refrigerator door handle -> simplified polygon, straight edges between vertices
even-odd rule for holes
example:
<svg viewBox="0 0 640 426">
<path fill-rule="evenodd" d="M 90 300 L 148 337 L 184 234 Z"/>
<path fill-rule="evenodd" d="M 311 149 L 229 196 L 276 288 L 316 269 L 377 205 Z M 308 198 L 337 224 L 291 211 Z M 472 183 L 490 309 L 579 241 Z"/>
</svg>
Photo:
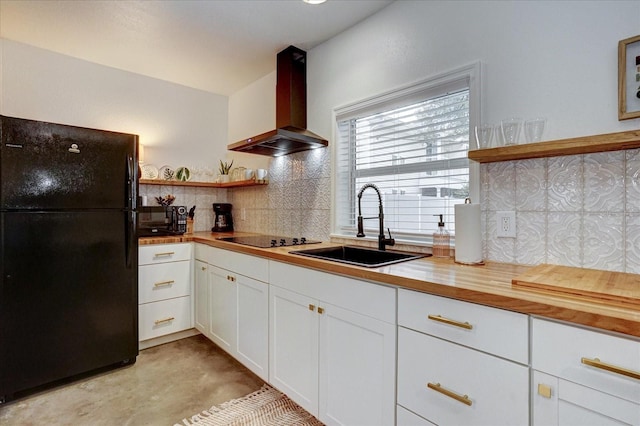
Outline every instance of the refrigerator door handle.
<svg viewBox="0 0 640 426">
<path fill-rule="evenodd" d="M 137 265 L 132 265 L 132 259 L 134 252 L 135 247 L 136 231 L 136 211 L 125 211 L 126 219 L 125 240 L 125 262 L 128 269 L 132 268 L 133 266 L 137 267 Z"/>
<path fill-rule="evenodd" d="M 127 157 L 127 174 L 126 178 L 127 186 L 127 196 L 128 198 L 127 203 L 128 209 L 135 209 L 136 207 L 135 181 L 134 168 L 134 159 L 132 155 L 128 154 Z"/>
</svg>

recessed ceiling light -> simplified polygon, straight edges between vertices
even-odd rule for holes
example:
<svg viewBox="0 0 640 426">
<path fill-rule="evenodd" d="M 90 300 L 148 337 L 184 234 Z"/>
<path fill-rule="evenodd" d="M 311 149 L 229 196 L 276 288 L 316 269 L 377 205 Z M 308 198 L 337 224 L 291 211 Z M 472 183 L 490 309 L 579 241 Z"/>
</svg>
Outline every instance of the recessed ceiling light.
<svg viewBox="0 0 640 426">
<path fill-rule="evenodd" d="M 306 3 L 315 5 L 324 3 L 327 0 L 302 0 Z"/>
</svg>

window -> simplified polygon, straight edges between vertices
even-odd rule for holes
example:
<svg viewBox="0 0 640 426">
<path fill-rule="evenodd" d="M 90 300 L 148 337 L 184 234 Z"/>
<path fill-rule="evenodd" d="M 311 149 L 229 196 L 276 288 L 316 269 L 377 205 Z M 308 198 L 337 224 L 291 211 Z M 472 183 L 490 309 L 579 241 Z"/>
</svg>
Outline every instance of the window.
<svg viewBox="0 0 640 426">
<path fill-rule="evenodd" d="M 435 79 L 344 108 L 336 112 L 337 129 L 336 186 L 335 196 L 337 233 L 343 235 L 355 235 L 358 204 L 357 194 L 365 183 L 374 183 L 382 193 L 386 228 L 390 228 L 395 239 L 416 242 L 430 242 L 432 233 L 437 227 L 438 215 L 443 214 L 448 230 L 454 232 L 454 205 L 461 203 L 470 195 L 471 177 L 478 172 L 471 172 L 468 158 L 470 127 L 476 102 L 471 82 L 472 78 L 468 72 L 461 75 Z M 375 191 L 369 189 L 363 193 L 361 201 L 362 216 L 376 218 L 378 214 L 378 198 Z M 364 221 L 366 235 L 373 237 L 378 236 L 378 220 L 370 219 Z"/>
</svg>

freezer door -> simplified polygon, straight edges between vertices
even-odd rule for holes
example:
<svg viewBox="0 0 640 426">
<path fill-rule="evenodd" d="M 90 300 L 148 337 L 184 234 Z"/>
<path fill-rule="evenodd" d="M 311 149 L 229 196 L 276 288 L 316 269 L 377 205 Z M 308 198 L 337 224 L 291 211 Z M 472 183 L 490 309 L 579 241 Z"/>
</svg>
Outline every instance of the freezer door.
<svg viewBox="0 0 640 426">
<path fill-rule="evenodd" d="M 99 211 L 86 213 L 60 212 L 0 213 L 2 224 L 2 280 L 0 284 L 0 397 L 127 360 L 134 360 L 138 353 L 137 288 L 137 240 L 127 238 L 131 232 L 132 212 Z"/>
<path fill-rule="evenodd" d="M 114 208 L 119 209 L 132 209 L 137 196 L 137 135 L 125 134 L 0 116 L 0 132 L 2 142 L 0 146 L 0 210 L 27 209 L 31 210 L 88 209 Z"/>
</svg>

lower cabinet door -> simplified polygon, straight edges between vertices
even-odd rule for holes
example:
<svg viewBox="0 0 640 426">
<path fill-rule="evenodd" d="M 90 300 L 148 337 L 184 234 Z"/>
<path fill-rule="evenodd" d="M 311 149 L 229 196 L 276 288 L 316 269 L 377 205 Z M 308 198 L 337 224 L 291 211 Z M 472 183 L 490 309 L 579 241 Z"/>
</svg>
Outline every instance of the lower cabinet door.
<svg viewBox="0 0 640 426">
<path fill-rule="evenodd" d="M 211 340 L 231 355 L 235 356 L 237 326 L 236 322 L 237 314 L 237 309 L 236 307 L 237 299 L 236 276 L 229 272 L 216 266 L 208 265 L 209 275 L 209 304 L 210 336 Z"/>
<path fill-rule="evenodd" d="M 398 332 L 398 403 L 428 420 L 439 425 L 527 425 L 529 421 L 529 372 L 528 367 L 401 327 Z"/>
<path fill-rule="evenodd" d="M 139 305 L 139 340 L 141 341 L 173 333 L 191 328 L 191 296 L 182 297 Z"/>
<path fill-rule="evenodd" d="M 210 326 L 209 313 L 209 295 L 208 272 L 208 264 L 197 259 L 195 262 L 194 286 L 195 298 L 195 327 L 206 336 L 210 338 L 209 324 Z"/>
<path fill-rule="evenodd" d="M 608 394 L 534 370 L 532 376 L 532 426 L 557 426 L 572 425 L 581 426 L 640 425 L 640 405 L 630 401 Z"/>
<path fill-rule="evenodd" d="M 237 279 L 237 359 L 263 380 L 268 381 L 268 311 L 269 297 L 267 284 L 238 274 Z"/>
<path fill-rule="evenodd" d="M 269 328 L 269 382 L 313 415 L 318 417 L 318 327 L 319 317 L 316 302 L 311 298 L 271 285 L 269 289 L 270 307 Z"/>
<path fill-rule="evenodd" d="M 319 385 L 319 420 L 328 425 L 350 425 L 383 426 L 395 424 L 395 403 L 396 326 L 358 313 L 321 302 L 320 306 Z"/>
</svg>

